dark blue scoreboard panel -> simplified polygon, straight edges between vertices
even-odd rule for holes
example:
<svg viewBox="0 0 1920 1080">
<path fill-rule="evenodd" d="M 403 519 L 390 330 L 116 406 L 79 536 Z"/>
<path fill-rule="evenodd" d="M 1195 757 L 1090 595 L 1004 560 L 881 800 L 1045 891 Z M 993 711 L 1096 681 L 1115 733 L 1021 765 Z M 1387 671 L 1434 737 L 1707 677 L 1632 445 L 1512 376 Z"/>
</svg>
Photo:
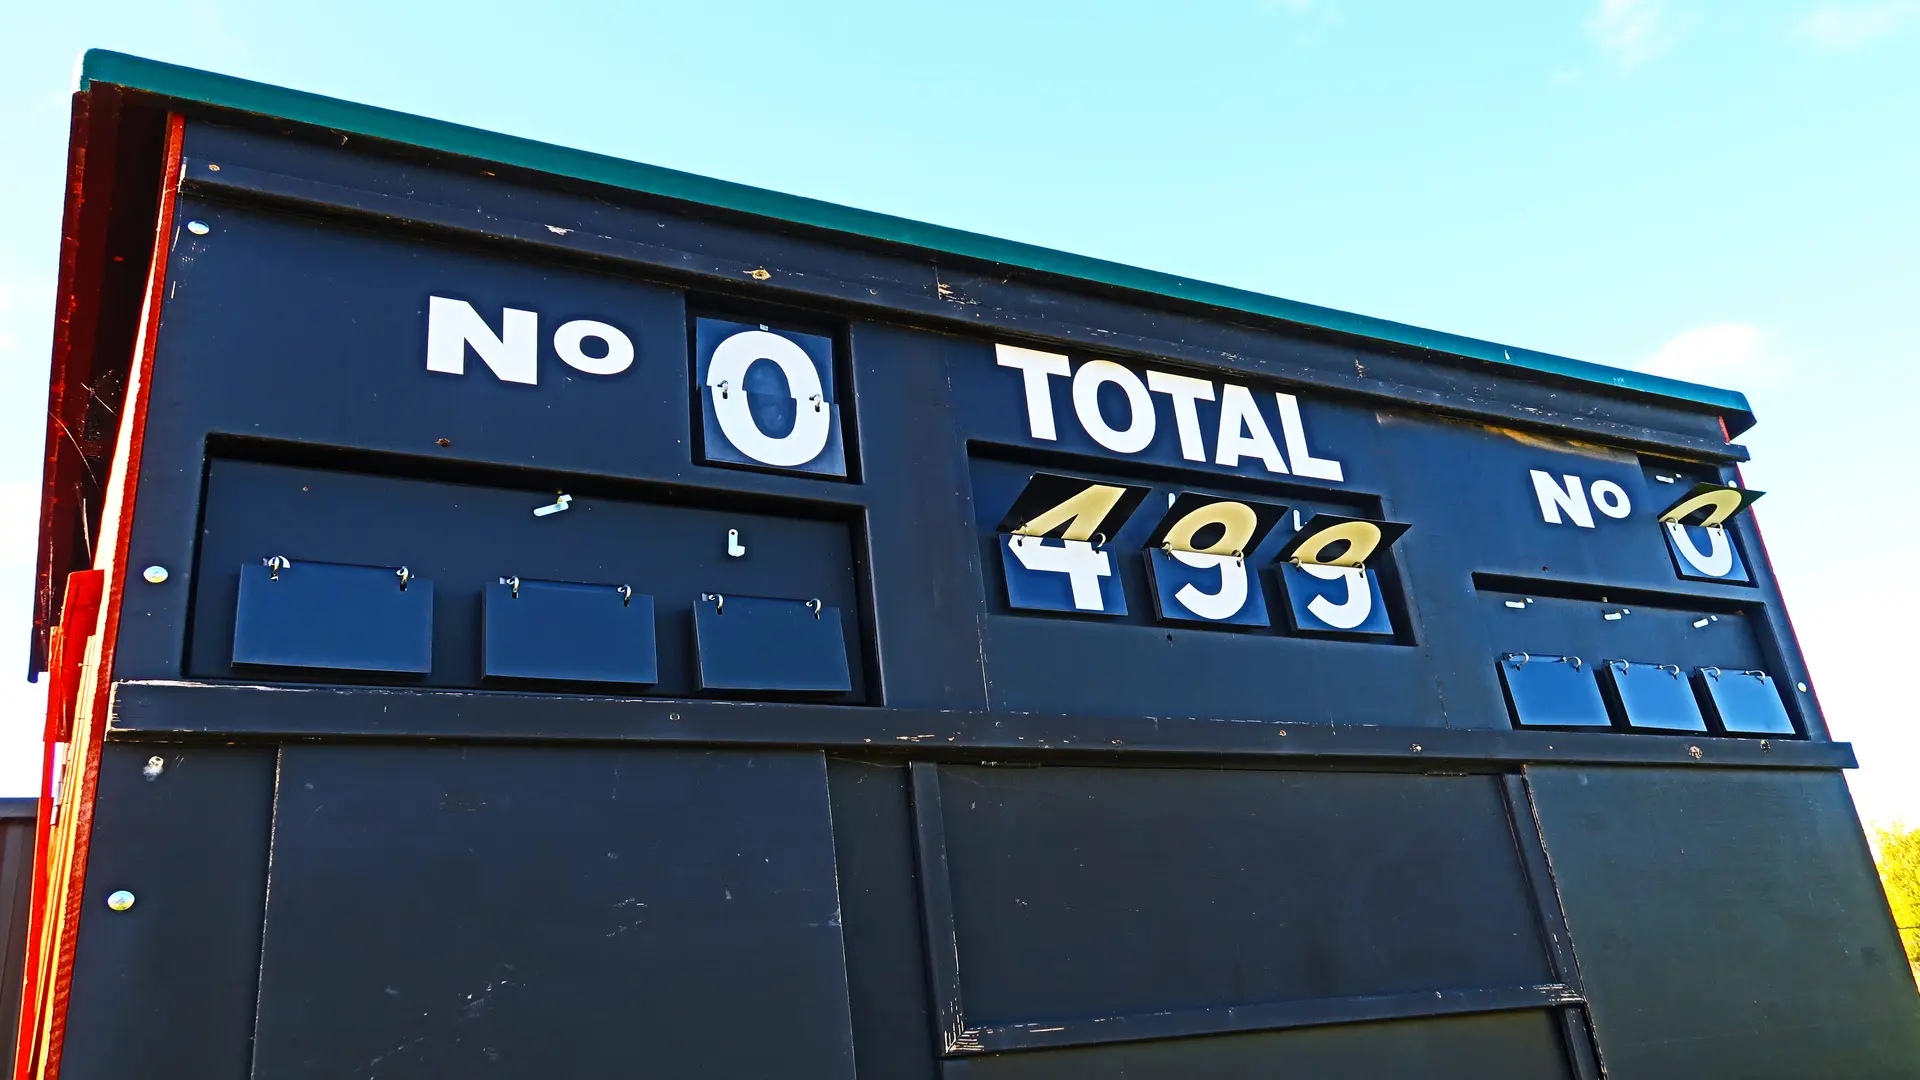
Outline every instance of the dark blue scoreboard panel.
<svg viewBox="0 0 1920 1080">
<path fill-rule="evenodd" d="M 326 142 L 190 123 L 149 408 L 106 756 L 66 1045 L 68 1075 L 240 1077 L 1490 1077 L 1911 1076 L 1920 1065 L 1913 987 L 1838 772 L 1851 755 L 1828 737 L 1719 420 L 1680 405 L 1409 356 L 1383 347 L 930 264 L 920 255 Z M 141 897 L 123 913 L 99 899 L 118 888 Z"/>
</svg>

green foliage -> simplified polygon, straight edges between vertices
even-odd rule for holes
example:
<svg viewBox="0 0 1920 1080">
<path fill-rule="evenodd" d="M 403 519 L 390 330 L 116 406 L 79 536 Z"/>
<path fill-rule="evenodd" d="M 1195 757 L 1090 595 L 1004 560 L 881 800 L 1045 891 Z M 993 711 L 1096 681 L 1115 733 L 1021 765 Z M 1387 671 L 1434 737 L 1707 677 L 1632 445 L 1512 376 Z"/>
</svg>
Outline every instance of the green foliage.
<svg viewBox="0 0 1920 1080">
<path fill-rule="evenodd" d="M 1878 869 L 1910 964 L 1920 971 L 1920 827 L 1910 828 L 1897 821 L 1893 825 L 1875 829 Z"/>
</svg>

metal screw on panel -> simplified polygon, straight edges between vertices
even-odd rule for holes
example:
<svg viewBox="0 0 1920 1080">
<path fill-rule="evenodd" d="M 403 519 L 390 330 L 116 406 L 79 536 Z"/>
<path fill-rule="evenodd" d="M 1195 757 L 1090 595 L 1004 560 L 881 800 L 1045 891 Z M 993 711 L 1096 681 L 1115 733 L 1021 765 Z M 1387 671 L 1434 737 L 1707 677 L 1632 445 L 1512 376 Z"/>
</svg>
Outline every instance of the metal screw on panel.
<svg viewBox="0 0 1920 1080">
<path fill-rule="evenodd" d="M 207 235 L 210 231 L 210 227 L 204 222 L 197 220 L 190 220 L 187 224 L 187 228 L 190 233 L 199 236 Z"/>
<path fill-rule="evenodd" d="M 135 903 L 135 895 L 125 890 L 118 890 L 111 893 L 106 900 L 108 906 L 112 911 L 121 912 L 129 910 Z"/>
<path fill-rule="evenodd" d="M 143 579 L 149 583 L 156 584 L 164 583 L 169 578 L 169 572 L 164 566 L 152 565 L 145 568 L 142 574 Z"/>
<path fill-rule="evenodd" d="M 150 781 L 157 779 L 165 770 L 165 758 L 155 755 L 148 759 L 142 771 L 143 777 Z"/>
<path fill-rule="evenodd" d="M 1803 681 L 1797 683 L 1796 687 L 1798 691 L 1804 693 L 1808 691 L 1808 684 Z"/>
</svg>

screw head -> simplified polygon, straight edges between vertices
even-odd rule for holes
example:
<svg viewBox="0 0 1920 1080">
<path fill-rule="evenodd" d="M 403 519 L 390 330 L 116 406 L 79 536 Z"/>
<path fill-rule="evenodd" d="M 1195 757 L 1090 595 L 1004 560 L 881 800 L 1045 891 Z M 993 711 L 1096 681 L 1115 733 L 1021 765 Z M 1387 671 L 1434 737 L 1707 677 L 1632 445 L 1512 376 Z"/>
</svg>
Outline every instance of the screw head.
<svg viewBox="0 0 1920 1080">
<path fill-rule="evenodd" d="M 109 895 L 106 901 L 109 909 L 120 913 L 128 910 L 134 905 L 136 897 L 131 892 L 124 890 L 116 890 Z"/>
<path fill-rule="evenodd" d="M 1804 693 L 1808 691 L 1808 684 L 1803 681 L 1796 683 L 1796 687 L 1798 691 Z"/>
<path fill-rule="evenodd" d="M 197 220 L 190 220 L 186 226 L 189 232 L 197 236 L 202 236 L 207 235 L 210 231 L 210 227 L 204 222 Z"/>
<path fill-rule="evenodd" d="M 156 564 L 146 567 L 142 574 L 143 579 L 149 583 L 156 584 L 164 583 L 169 578 L 169 572 L 165 567 Z"/>
</svg>

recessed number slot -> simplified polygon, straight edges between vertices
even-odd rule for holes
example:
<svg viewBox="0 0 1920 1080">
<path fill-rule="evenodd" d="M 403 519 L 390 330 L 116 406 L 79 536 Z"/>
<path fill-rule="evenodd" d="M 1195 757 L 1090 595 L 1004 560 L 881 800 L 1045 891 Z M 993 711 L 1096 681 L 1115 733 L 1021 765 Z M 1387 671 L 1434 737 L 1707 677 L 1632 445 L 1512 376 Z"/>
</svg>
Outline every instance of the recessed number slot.
<svg viewBox="0 0 1920 1080">
<path fill-rule="evenodd" d="M 1608 660 L 1601 665 L 1601 678 L 1617 718 L 1632 729 L 1683 732 L 1707 732 L 1707 726 L 1689 678 L 1677 665 L 1644 663 L 1621 660 Z"/>
<path fill-rule="evenodd" d="M 846 693 L 851 687 L 846 643 L 840 610 L 817 601 L 706 594 L 694 605 L 694 623 L 700 685 L 702 691 L 767 691 L 801 693 Z"/>
<path fill-rule="evenodd" d="M 1579 657 L 1510 653 L 1500 657 L 1498 665 L 1508 704 L 1516 725 L 1525 727 L 1610 728 L 1611 721 L 1597 682 L 1590 668 Z"/>
<path fill-rule="evenodd" d="M 233 664 L 419 674 L 430 671 L 432 655 L 433 582 L 412 577 L 405 568 L 290 561 L 276 557 L 241 567 L 235 619 L 232 658 Z"/>
<path fill-rule="evenodd" d="M 1706 667 L 1696 671 L 1694 676 L 1703 700 L 1712 711 L 1720 728 L 1728 734 L 1743 735 L 1795 735 L 1795 728 L 1772 680 L 1766 673 L 1756 670 L 1740 671 Z"/>
<path fill-rule="evenodd" d="M 523 580 L 515 578 L 486 585 L 484 596 L 484 675 L 488 677 L 637 684 L 651 684 L 659 680 L 653 597 L 634 593 L 626 586 Z"/>
</svg>

